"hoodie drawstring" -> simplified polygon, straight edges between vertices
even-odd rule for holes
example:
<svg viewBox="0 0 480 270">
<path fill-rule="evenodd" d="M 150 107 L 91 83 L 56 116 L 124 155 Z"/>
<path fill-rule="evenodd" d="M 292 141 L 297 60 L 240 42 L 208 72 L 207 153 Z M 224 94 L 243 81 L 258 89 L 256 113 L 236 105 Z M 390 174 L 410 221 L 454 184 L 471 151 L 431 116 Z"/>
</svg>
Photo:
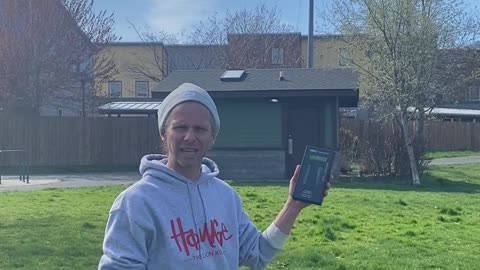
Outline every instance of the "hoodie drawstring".
<svg viewBox="0 0 480 270">
<path fill-rule="evenodd" d="M 207 219 L 206 210 L 204 202 L 200 189 L 200 188 L 197 184 L 197 189 L 199 194 L 202 206 L 204 217 L 205 222 L 208 224 L 207 221 L 208 221 Z"/>
<path fill-rule="evenodd" d="M 200 232 L 198 229 L 197 225 L 197 221 L 195 216 L 195 212 L 193 206 L 191 194 L 189 186 L 188 182 L 186 185 L 188 193 L 190 205 L 195 231 L 195 235 L 197 235 L 198 239 L 199 251 L 199 255 L 201 259 L 201 248 L 200 235 L 199 237 Z M 205 205 L 200 189 L 200 188 L 197 184 L 197 191 L 199 195 L 202 207 L 204 218 L 204 222 L 207 223 L 207 218 Z"/>
<path fill-rule="evenodd" d="M 195 230 L 195 234 L 197 237 L 198 244 L 199 250 L 199 254 L 198 254 L 201 259 L 201 246 L 199 233 L 200 233 L 197 226 L 197 220 L 196 220 L 193 206 L 191 194 L 189 185 L 187 182 L 186 185 L 188 193 L 190 205 L 193 221 Z"/>
</svg>

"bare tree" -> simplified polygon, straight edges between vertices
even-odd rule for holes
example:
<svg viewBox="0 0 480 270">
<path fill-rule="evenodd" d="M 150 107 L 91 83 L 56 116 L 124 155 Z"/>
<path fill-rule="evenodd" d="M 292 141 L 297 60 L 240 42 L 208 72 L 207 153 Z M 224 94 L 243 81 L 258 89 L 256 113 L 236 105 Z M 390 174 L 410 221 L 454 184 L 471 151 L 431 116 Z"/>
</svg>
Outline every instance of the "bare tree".
<svg viewBox="0 0 480 270">
<path fill-rule="evenodd" d="M 85 115 L 85 106 L 80 106 L 94 97 L 93 80 L 94 73 L 109 77 L 115 70 L 113 62 L 107 59 L 95 61 L 95 56 L 101 48 L 96 47 L 96 43 L 107 43 L 117 39 L 112 28 L 114 23 L 112 15 L 106 15 L 105 10 L 96 15 L 92 8 L 94 0 L 49 0 L 45 1 L 19 0 L 17 1 L 6 1 L 4 15 L 2 20 L 6 34 L 5 47 L 2 54 L 8 53 L 14 56 L 7 59 L 8 71 L 9 76 L 7 82 L 8 96 L 2 102 L 18 110 L 27 110 L 34 114 L 38 114 L 42 106 L 50 105 L 66 107 L 70 106 L 74 110 L 81 111 Z"/>
<path fill-rule="evenodd" d="M 283 33 L 289 33 L 293 31 L 293 27 L 292 26 L 281 21 L 281 11 L 276 7 L 269 8 L 264 4 L 259 4 L 252 10 L 246 8 L 232 12 L 232 11 L 227 10 L 226 14 L 220 19 L 218 13 L 210 17 L 205 21 L 201 21 L 193 30 L 190 36 L 191 41 L 195 44 L 228 44 L 228 34 L 260 34 Z"/>
<path fill-rule="evenodd" d="M 7 30 L 3 25 L 0 29 L 0 61 L 3 65 L 0 65 L 0 111 L 7 110 L 12 102 L 13 98 L 13 86 L 16 85 L 15 75 L 19 69 L 19 66 L 23 65 L 22 61 L 25 60 L 17 55 L 18 51 L 14 49 L 16 43 L 18 47 L 19 46 L 23 45 L 21 40 L 13 33 Z M 0 17 L 6 18 L 5 15 L 0 14 Z M 5 8 L 3 12 L 8 12 Z"/>
<path fill-rule="evenodd" d="M 157 82 L 161 80 L 170 73 L 175 70 L 196 70 L 218 68 L 223 68 L 225 65 L 220 61 L 220 57 L 224 50 L 224 46 L 220 45 L 190 44 L 180 44 L 184 38 L 182 33 L 178 33 L 174 34 L 161 30 L 154 33 L 147 25 L 142 31 L 132 23 L 128 22 L 132 27 L 143 44 L 147 49 L 147 53 L 135 55 L 137 61 L 133 63 L 127 68 L 130 73 L 135 74 L 139 74 Z"/>
<path fill-rule="evenodd" d="M 149 48 L 150 61 L 143 55 L 138 55 L 137 63 L 131 65 L 128 69 L 132 74 L 140 74 L 154 81 L 160 81 L 174 70 L 183 69 L 195 70 L 208 69 L 243 68 L 301 67 L 301 38 L 300 33 L 292 33 L 294 27 L 281 22 L 280 10 L 275 7 L 269 8 L 264 4 L 260 4 L 254 10 L 244 9 L 233 12 L 227 11 L 224 17 L 220 17 L 216 14 L 199 23 L 188 35 L 178 33 L 172 34 L 162 30 L 154 34 L 147 26 L 144 32 L 130 22 L 140 40 Z M 182 40 L 188 44 L 180 44 Z"/>
<path fill-rule="evenodd" d="M 239 69 L 252 68 L 256 69 L 269 68 L 298 68 L 302 67 L 301 46 L 301 33 L 273 33 L 271 34 L 231 34 L 228 36 L 227 57 L 227 66 L 231 69 Z"/>
<path fill-rule="evenodd" d="M 253 10 L 245 9 L 232 12 L 228 10 L 223 18 L 216 14 L 205 21 L 200 22 L 193 30 L 190 39 L 194 44 L 221 45 L 227 45 L 221 56 L 229 68 L 253 68 L 280 67 L 284 66 L 293 67 L 301 66 L 300 33 L 292 33 L 294 29 L 292 26 L 281 21 L 281 11 L 276 7 L 270 8 L 263 4 L 259 4 Z M 272 51 L 274 48 L 279 50 L 273 53 L 278 55 L 278 59 L 272 58 Z"/>
<path fill-rule="evenodd" d="M 158 82 L 162 80 L 168 73 L 168 53 L 165 49 L 165 44 L 174 44 L 180 42 L 176 34 L 171 34 L 161 30 L 154 34 L 148 26 L 142 31 L 130 21 L 127 22 L 129 23 L 136 33 L 146 50 L 146 53 L 142 53 L 135 55 L 136 61 L 127 67 L 128 72 L 135 74 L 139 74 L 153 81 Z"/>
<path fill-rule="evenodd" d="M 367 106 L 373 106 L 378 114 L 384 119 L 398 121 L 402 131 L 404 146 L 407 152 L 413 184 L 420 184 L 418 169 L 418 147 L 423 147 L 423 128 L 427 110 L 437 105 L 434 97 L 438 94 L 447 94 L 460 85 L 464 86 L 474 72 L 472 63 L 478 60 L 478 55 L 466 46 L 476 40 L 479 28 L 478 21 L 465 12 L 466 8 L 461 0 L 336 0 L 331 12 L 331 21 L 354 49 L 366 54 L 358 59 L 350 59 L 360 74 L 360 85 L 363 92 L 361 96 Z M 415 119 L 417 123 L 414 130 L 409 129 L 409 119 Z"/>
<path fill-rule="evenodd" d="M 66 9 L 77 25 L 93 46 L 88 48 L 86 46 L 77 48 L 81 56 L 79 60 L 81 63 L 80 77 L 81 85 L 82 111 L 83 116 L 85 116 L 85 103 L 92 104 L 91 109 L 94 109 L 96 94 L 101 88 L 101 83 L 108 81 L 114 75 L 118 73 L 113 59 L 115 54 L 109 55 L 102 52 L 108 48 L 107 45 L 120 39 L 114 32 L 114 28 L 115 22 L 113 18 L 114 13 L 107 13 L 106 9 L 95 13 L 93 8 L 94 4 L 94 0 L 62 0 Z"/>
</svg>

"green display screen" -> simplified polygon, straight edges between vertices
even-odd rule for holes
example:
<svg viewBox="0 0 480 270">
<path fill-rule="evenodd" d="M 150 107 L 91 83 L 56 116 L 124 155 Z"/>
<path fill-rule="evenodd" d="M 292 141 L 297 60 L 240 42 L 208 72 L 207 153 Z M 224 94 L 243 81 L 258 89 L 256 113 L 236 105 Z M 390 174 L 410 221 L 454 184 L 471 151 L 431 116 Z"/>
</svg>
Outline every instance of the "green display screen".
<svg viewBox="0 0 480 270">
<path fill-rule="evenodd" d="M 313 155 L 309 157 L 311 158 L 309 159 L 323 162 L 325 162 L 327 161 L 327 158 L 325 157 Z"/>
</svg>

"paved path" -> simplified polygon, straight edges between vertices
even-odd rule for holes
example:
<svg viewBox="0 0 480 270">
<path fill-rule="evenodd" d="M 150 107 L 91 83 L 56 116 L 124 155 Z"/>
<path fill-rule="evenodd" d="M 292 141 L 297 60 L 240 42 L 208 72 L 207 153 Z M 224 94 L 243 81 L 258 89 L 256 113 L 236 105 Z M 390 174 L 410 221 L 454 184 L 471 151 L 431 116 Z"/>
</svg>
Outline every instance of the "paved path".
<svg viewBox="0 0 480 270">
<path fill-rule="evenodd" d="M 120 172 L 116 173 L 86 173 L 80 174 L 58 175 L 38 175 L 40 176 L 32 175 L 30 178 L 30 183 L 19 181 L 18 176 L 2 176 L 2 183 L 0 186 L 0 192 L 7 191 L 28 191 L 55 188 L 69 188 L 84 187 L 105 186 L 127 184 L 131 184 L 139 180 L 141 176 L 138 172 Z"/>
<path fill-rule="evenodd" d="M 429 165 L 435 165 L 433 166 L 444 165 L 458 165 L 465 164 L 480 163 L 480 156 L 473 156 L 469 157 L 465 157 L 451 158 L 447 158 L 435 159 L 430 162 Z"/>
<path fill-rule="evenodd" d="M 141 176 L 138 172 L 117 172 L 113 173 L 90 173 L 61 175 L 31 175 L 29 184 L 19 181 L 17 176 L 13 175 L 9 176 L 2 176 L 2 183 L 0 186 L 0 192 L 11 191 L 27 191 L 56 188 L 72 188 L 83 187 L 106 186 L 114 185 L 131 184 L 139 180 Z M 474 156 L 470 157 L 450 158 L 437 159 L 433 160 L 428 164 L 433 166 L 466 164 L 479 163 L 480 167 L 480 156 Z"/>
</svg>

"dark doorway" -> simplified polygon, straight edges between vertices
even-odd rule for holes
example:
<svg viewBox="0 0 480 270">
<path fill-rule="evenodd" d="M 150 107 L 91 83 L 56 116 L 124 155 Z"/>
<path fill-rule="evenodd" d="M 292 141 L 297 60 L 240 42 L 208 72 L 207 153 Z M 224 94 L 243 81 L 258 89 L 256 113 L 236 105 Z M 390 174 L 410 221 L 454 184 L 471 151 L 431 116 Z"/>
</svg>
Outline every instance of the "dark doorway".
<svg viewBox="0 0 480 270">
<path fill-rule="evenodd" d="M 287 136 L 286 177 L 289 178 L 293 175 L 296 165 L 301 163 L 306 145 L 312 145 L 317 146 L 321 142 L 320 133 L 321 120 L 318 107 L 296 106 L 292 107 L 289 107 L 287 111 Z"/>
</svg>

